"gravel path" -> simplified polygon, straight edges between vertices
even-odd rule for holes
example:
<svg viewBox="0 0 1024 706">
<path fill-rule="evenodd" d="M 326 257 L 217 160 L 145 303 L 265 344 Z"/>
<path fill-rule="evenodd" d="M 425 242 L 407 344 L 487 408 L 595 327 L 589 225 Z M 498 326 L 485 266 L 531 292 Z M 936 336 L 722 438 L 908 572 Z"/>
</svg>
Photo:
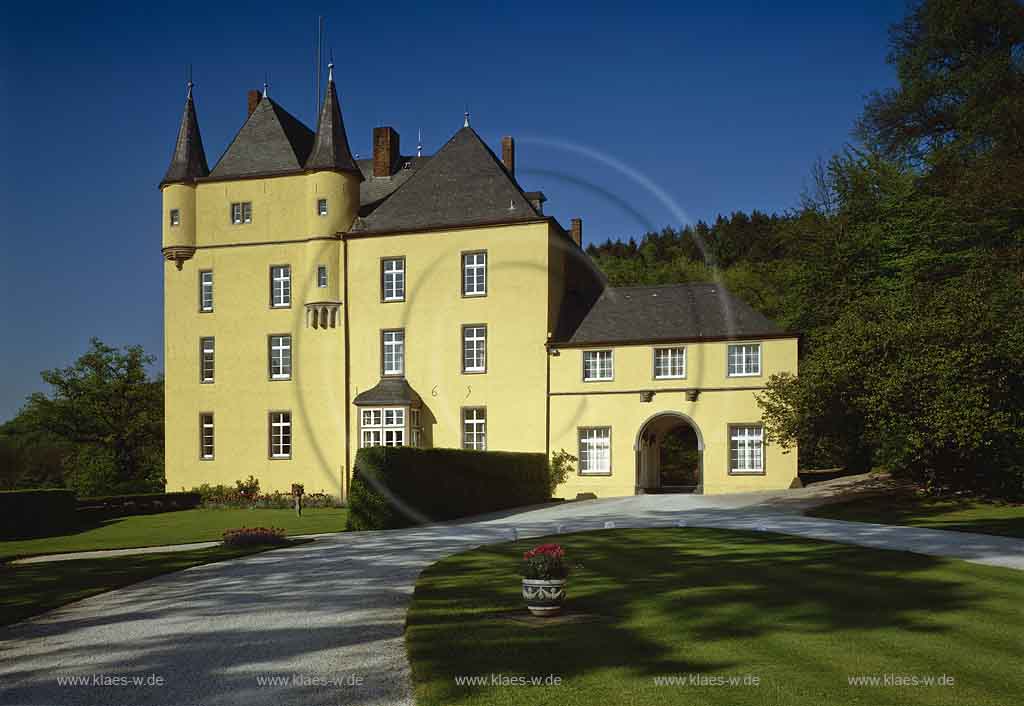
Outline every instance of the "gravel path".
<svg viewBox="0 0 1024 706">
<path fill-rule="evenodd" d="M 5 705 L 200 706 L 284 706 L 412 704 L 403 639 L 404 616 L 418 572 L 439 558 L 485 544 L 523 537 L 606 527 L 697 526 L 761 530 L 872 547 L 905 550 L 1024 570 L 1024 540 L 980 535 L 809 518 L 792 513 L 830 494 L 811 490 L 717 496 L 662 495 L 568 503 L 457 524 L 387 532 L 339 534 L 319 538 L 312 543 L 222 563 L 196 567 L 90 598 L 0 631 L 0 703 Z M 103 684 L 104 678 L 132 680 L 132 685 Z M 85 679 L 86 684 L 66 684 L 68 678 Z"/>
</svg>

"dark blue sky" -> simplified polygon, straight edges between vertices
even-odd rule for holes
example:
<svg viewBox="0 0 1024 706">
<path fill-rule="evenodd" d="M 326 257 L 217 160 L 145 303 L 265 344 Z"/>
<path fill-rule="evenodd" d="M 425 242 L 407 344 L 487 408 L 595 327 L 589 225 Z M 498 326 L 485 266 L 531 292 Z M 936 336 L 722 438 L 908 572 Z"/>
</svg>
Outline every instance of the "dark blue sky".
<svg viewBox="0 0 1024 706">
<path fill-rule="evenodd" d="M 432 152 L 459 128 L 468 103 L 474 128 L 498 151 L 501 134 L 518 137 L 517 170 L 524 189 L 542 189 L 548 197 L 547 212 L 563 221 L 582 215 L 586 241 L 640 235 L 644 230 L 739 210 L 785 211 L 797 204 L 813 161 L 842 149 L 867 92 L 893 85 L 893 72 L 885 63 L 888 27 L 906 12 L 902 1 L 847 3 L 800 2 L 626 3 L 616 9 L 580 4 L 516 2 L 451 9 L 433 2 L 271 3 L 255 0 L 243 3 L 105 4 L 18 3 L 8 6 L 0 32 L 0 137 L 5 341 L 0 386 L 0 421 L 14 415 L 28 393 L 41 388 L 40 369 L 68 364 L 84 350 L 91 335 L 115 345 L 138 343 L 159 356 L 162 348 L 161 203 L 157 185 L 168 163 L 183 103 L 185 66 L 193 63 L 198 115 L 211 168 L 244 119 L 246 89 L 259 87 L 269 71 L 273 98 L 310 125 L 312 120 L 312 37 L 317 13 L 328 16 L 328 43 L 334 48 L 337 81 L 352 150 L 368 155 L 372 126 L 393 125 L 402 135 L 403 152 L 415 150 L 416 130 L 422 127 L 426 152 Z"/>
</svg>

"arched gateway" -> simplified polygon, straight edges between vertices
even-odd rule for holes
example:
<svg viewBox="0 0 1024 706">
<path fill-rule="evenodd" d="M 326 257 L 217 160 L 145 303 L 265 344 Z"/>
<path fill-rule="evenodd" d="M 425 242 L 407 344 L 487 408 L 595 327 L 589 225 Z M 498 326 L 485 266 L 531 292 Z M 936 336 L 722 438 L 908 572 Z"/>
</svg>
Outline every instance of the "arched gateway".
<svg viewBox="0 0 1024 706">
<path fill-rule="evenodd" d="M 649 418 L 640 428 L 635 445 L 636 453 L 636 494 L 678 492 L 703 493 L 703 438 L 697 425 L 687 416 L 678 412 L 663 412 Z"/>
</svg>

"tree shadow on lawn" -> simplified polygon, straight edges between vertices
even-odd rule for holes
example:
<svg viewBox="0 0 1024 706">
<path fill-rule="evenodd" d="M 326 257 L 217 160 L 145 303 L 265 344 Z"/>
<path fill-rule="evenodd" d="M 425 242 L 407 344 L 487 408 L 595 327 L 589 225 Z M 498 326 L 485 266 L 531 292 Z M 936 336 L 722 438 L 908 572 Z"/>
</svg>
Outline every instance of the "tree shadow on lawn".
<svg viewBox="0 0 1024 706">
<path fill-rule="evenodd" d="M 783 633 L 818 635 L 840 630 L 899 630 L 931 635 L 949 630 L 931 619 L 935 614 L 968 608 L 976 598 L 966 585 L 923 575 L 943 560 L 899 552 L 887 552 L 777 535 L 691 528 L 683 530 L 612 530 L 496 545 L 448 558 L 422 573 L 409 614 L 407 644 L 416 684 L 430 693 L 429 702 L 453 703 L 474 690 L 454 684 L 455 675 L 486 674 L 538 675 L 553 672 L 567 680 L 605 670 L 619 670 L 634 679 L 666 674 L 724 672 L 750 666 L 735 659 L 743 650 L 717 649 L 729 641 L 751 641 Z M 583 564 L 570 576 L 567 610 L 604 616 L 605 620 L 534 628 L 495 616 L 505 611 L 524 609 L 517 574 L 521 552 L 544 540 L 563 544 L 571 561 Z"/>
<path fill-rule="evenodd" d="M 814 508 L 807 512 L 810 517 L 913 526 L 924 528 L 1024 538 L 1024 505 L 1004 502 L 986 501 L 970 498 L 922 498 L 907 492 L 869 499 L 858 498 Z"/>
</svg>

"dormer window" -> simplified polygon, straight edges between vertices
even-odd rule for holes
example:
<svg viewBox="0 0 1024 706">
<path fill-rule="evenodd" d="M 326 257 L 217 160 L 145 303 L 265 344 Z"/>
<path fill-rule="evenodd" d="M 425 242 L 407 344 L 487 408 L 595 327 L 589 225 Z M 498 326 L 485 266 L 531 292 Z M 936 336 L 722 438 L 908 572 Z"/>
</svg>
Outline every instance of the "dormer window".
<svg viewBox="0 0 1024 706">
<path fill-rule="evenodd" d="M 317 205 L 317 212 L 319 216 L 324 217 L 328 215 L 327 199 L 323 198 L 318 200 Z"/>
<path fill-rule="evenodd" d="M 180 225 L 180 209 L 170 209 L 169 214 L 169 224 L 172 228 Z"/>
<path fill-rule="evenodd" d="M 231 204 L 231 220 L 232 224 L 248 224 L 252 223 L 252 202 L 236 202 Z"/>
</svg>

